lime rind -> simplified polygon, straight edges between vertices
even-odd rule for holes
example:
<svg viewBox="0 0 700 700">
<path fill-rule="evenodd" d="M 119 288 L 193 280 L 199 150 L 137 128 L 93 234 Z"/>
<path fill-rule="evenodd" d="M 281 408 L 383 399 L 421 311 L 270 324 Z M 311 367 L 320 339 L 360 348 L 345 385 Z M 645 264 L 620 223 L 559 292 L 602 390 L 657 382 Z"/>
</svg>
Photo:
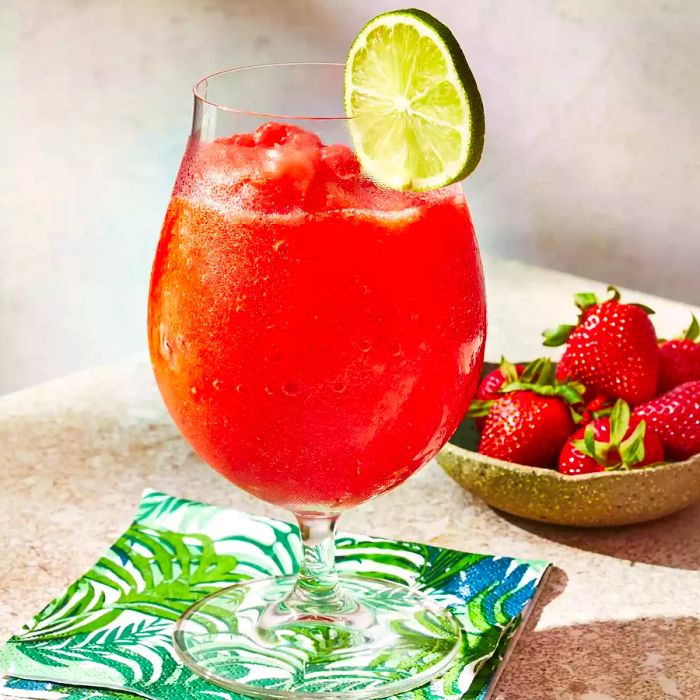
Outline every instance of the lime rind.
<svg viewBox="0 0 700 700">
<path fill-rule="evenodd" d="M 444 186 L 462 179 L 474 170 L 480 159 L 484 142 L 484 111 L 478 88 L 460 46 L 448 28 L 424 11 L 411 9 L 384 13 L 370 20 L 357 37 L 348 54 L 345 72 L 345 107 L 356 152 L 365 171 L 380 184 L 396 189 L 425 190 Z"/>
</svg>

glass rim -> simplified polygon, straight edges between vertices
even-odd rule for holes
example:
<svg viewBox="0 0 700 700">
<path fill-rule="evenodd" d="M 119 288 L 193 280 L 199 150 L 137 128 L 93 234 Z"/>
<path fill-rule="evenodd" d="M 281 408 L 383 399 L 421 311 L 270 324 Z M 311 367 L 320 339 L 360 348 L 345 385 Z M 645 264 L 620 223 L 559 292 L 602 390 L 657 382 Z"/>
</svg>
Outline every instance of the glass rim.
<svg viewBox="0 0 700 700">
<path fill-rule="evenodd" d="M 261 64 L 252 64 L 223 69 L 207 75 L 197 81 L 193 86 L 192 90 L 195 100 L 199 101 L 220 110 L 246 116 L 260 117 L 287 120 L 340 121 L 347 121 L 351 118 L 344 114 L 340 116 L 291 115 L 262 112 L 230 106 L 207 98 L 202 93 L 202 87 L 210 80 L 223 75 L 251 70 L 267 68 L 279 68 L 299 66 L 312 67 L 344 68 L 344 64 L 336 62 L 273 62 Z"/>
</svg>

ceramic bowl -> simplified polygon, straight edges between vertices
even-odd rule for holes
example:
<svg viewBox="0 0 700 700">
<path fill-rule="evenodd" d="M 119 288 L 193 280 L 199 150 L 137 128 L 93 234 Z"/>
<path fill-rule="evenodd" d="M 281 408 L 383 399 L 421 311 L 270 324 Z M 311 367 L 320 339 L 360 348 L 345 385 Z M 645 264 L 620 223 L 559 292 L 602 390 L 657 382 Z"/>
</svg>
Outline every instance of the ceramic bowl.
<svg viewBox="0 0 700 700">
<path fill-rule="evenodd" d="M 653 520 L 680 510 L 700 500 L 700 454 L 682 462 L 669 463 L 633 470 L 595 473 L 586 475 L 566 476 L 552 470 L 519 465 L 484 456 L 475 452 L 479 435 L 474 420 L 466 418 L 450 441 L 438 455 L 437 461 L 456 482 L 494 508 L 535 521 L 564 525 L 591 527 L 617 526 Z M 487 365 L 486 372 L 496 365 Z"/>
</svg>

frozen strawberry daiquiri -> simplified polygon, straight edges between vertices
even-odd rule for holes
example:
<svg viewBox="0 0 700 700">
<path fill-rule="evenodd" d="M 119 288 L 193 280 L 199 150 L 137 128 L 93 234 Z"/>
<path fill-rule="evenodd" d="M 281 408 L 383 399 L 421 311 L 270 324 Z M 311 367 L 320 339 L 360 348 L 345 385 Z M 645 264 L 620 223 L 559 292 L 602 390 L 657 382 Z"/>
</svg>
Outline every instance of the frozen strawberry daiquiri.
<svg viewBox="0 0 700 700">
<path fill-rule="evenodd" d="M 339 514 L 399 484 L 434 456 L 451 435 L 467 408 L 482 366 L 486 319 L 482 270 L 470 216 L 458 182 L 477 166 L 484 140 L 483 106 L 465 58 L 448 29 L 422 11 L 408 10 L 378 16 L 367 24 L 352 46 L 345 64 L 282 64 L 234 69 L 211 75 L 197 83 L 192 134 L 180 168 L 154 260 L 149 301 L 149 345 L 156 378 L 169 412 L 191 445 L 205 461 L 247 492 L 292 511 L 299 525 L 300 546 L 293 531 L 260 522 L 261 537 L 270 541 L 270 560 L 224 540 L 215 549 L 242 556 L 241 570 L 261 573 L 228 588 L 209 591 L 176 622 L 173 647 L 188 669 L 234 693 L 274 698 L 367 700 L 403 693 L 424 684 L 454 664 L 464 646 L 460 620 L 443 604 L 455 601 L 422 591 L 416 577 L 433 574 L 432 561 L 418 545 L 402 557 L 370 542 L 353 566 L 359 575 L 336 572 L 333 535 Z M 446 678 L 449 694 L 471 661 L 463 658 Z M 199 567 L 216 564 L 193 544 L 192 561 Z M 254 97 L 254 112 L 238 108 L 239 96 Z M 298 561 L 298 575 L 280 575 Z"/>
<path fill-rule="evenodd" d="M 472 395 L 481 365 L 485 330 L 485 305 L 481 267 L 469 213 L 459 184 L 427 192 L 403 192 L 381 188 L 363 174 L 351 149 L 339 144 L 324 145 L 315 134 L 291 124 L 266 122 L 254 131 L 206 143 L 191 139 L 166 217 L 153 269 L 149 313 L 151 360 L 167 407 L 186 438 L 205 461 L 246 491 L 298 513 L 337 513 L 395 486 L 435 455 L 456 428 Z"/>
</svg>

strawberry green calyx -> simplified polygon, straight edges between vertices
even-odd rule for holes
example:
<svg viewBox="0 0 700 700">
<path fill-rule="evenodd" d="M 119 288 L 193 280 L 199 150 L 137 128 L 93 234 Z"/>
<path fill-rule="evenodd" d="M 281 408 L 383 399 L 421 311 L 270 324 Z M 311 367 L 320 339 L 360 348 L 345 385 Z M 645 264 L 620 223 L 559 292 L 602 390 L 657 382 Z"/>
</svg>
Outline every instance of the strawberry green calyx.
<svg viewBox="0 0 700 700">
<path fill-rule="evenodd" d="M 620 458 L 624 466 L 630 467 L 640 463 L 644 460 L 646 452 L 644 443 L 646 434 L 646 421 L 641 421 L 636 427 L 630 436 L 620 444 L 619 449 Z"/>
<path fill-rule="evenodd" d="M 589 423 L 585 428 L 583 440 L 575 440 L 573 444 L 575 448 L 585 455 L 592 458 L 608 471 L 624 469 L 628 469 L 642 462 L 645 457 L 645 448 L 646 424 L 644 420 L 640 421 L 629 436 L 625 437 L 629 431 L 631 414 L 629 405 L 624 400 L 618 400 L 615 404 L 610 415 L 609 439 L 607 442 L 596 440 L 594 423 Z M 619 462 L 610 465 L 611 454 L 619 457 Z"/>
<path fill-rule="evenodd" d="M 594 293 L 590 292 L 583 292 L 575 294 L 574 299 L 576 307 L 583 311 L 584 311 L 593 306 L 597 305 L 599 301 L 597 297 Z"/>
<path fill-rule="evenodd" d="M 582 401 L 585 388 L 581 383 L 571 381 L 561 382 L 555 378 L 555 366 L 549 358 L 539 358 L 528 364 L 516 381 L 509 382 L 503 385 L 500 390 L 501 393 L 509 393 L 515 391 L 528 390 L 543 396 L 555 396 L 561 398 L 570 406 L 579 405 Z"/>
<path fill-rule="evenodd" d="M 681 340 L 685 340 L 696 341 L 700 335 L 700 325 L 694 313 L 691 317 L 691 322 L 688 328 L 683 331 L 682 335 L 677 339 Z"/>
<path fill-rule="evenodd" d="M 655 312 L 654 310 L 648 306 L 640 303 L 634 303 L 630 304 L 630 305 L 638 308 L 648 315 L 652 315 L 656 313 Z"/>
<path fill-rule="evenodd" d="M 563 400 L 567 405 L 575 423 L 581 418 L 573 407 L 581 404 L 585 388 L 582 384 L 573 381 L 559 382 L 555 376 L 556 372 L 555 367 L 551 360 L 547 358 L 539 358 L 526 365 L 519 377 L 516 366 L 502 358 L 500 368 L 506 380 L 497 393 L 506 394 L 518 391 L 530 391 L 542 396 L 557 397 Z M 487 416 L 495 400 L 472 400 L 466 416 L 473 418 L 481 418 Z"/>
<path fill-rule="evenodd" d="M 544 385 L 551 384 L 554 380 L 554 368 L 552 362 L 547 358 L 537 358 L 526 365 L 521 374 L 516 380 L 522 384 L 533 384 Z M 511 382 L 504 384 L 502 390 L 510 386 L 516 382 Z"/>
<path fill-rule="evenodd" d="M 502 356 L 500 361 L 499 368 L 504 378 L 506 383 L 509 383 L 518 380 L 518 371 L 517 367 L 503 356 Z"/>
<path fill-rule="evenodd" d="M 582 313 L 592 307 L 608 301 L 614 301 L 619 302 L 621 298 L 621 295 L 618 289 L 612 285 L 608 285 L 607 290 L 609 297 L 601 301 L 595 293 L 591 292 L 582 292 L 574 295 L 574 301 L 576 306 Z"/>
<path fill-rule="evenodd" d="M 700 325 L 695 315 L 691 313 L 691 322 L 688 327 L 672 340 L 681 341 L 687 340 L 700 343 L 698 339 L 700 335 Z M 658 343 L 661 344 L 669 342 L 668 339 L 662 338 L 658 338 Z"/>
<path fill-rule="evenodd" d="M 607 301 L 615 301 L 619 302 L 621 298 L 620 291 L 613 285 L 608 285 L 607 290 L 610 296 Z"/>
<path fill-rule="evenodd" d="M 565 344 L 568 340 L 571 334 L 576 327 L 575 325 L 568 324 L 564 324 L 545 330 L 542 334 L 544 338 L 543 345 L 547 347 L 557 347 Z"/>
<path fill-rule="evenodd" d="M 487 416 L 494 402 L 493 400 L 473 400 L 471 403 L 467 412 L 467 416 L 471 418 L 481 418 Z"/>
<path fill-rule="evenodd" d="M 577 326 L 576 324 L 563 324 L 545 330 L 542 334 L 544 338 L 543 345 L 547 347 L 557 347 L 566 344 L 571 334 Z M 584 313 L 591 308 L 600 304 L 600 302 L 596 294 L 592 292 L 582 292 L 574 295 L 574 300 L 576 307 L 580 310 L 579 323 Z M 608 291 L 612 291 L 613 294 L 610 300 L 619 299 L 619 294 L 618 290 L 612 287 L 608 287 Z"/>
<path fill-rule="evenodd" d="M 562 383 L 556 382 L 552 384 L 530 384 L 520 381 L 512 384 L 502 390 L 503 393 L 509 393 L 514 391 L 529 390 L 537 394 L 544 396 L 551 396 L 561 398 L 571 407 L 575 406 L 581 403 L 585 389 L 582 384 L 575 382 L 570 382 Z M 572 416 L 576 422 L 580 419 L 580 415 L 572 411 Z"/>
<path fill-rule="evenodd" d="M 597 460 L 600 459 L 604 460 L 607 459 L 608 445 L 604 443 L 600 443 L 596 445 L 594 425 L 588 424 L 585 429 L 583 441 L 575 441 L 573 445 L 583 453 Z"/>
<path fill-rule="evenodd" d="M 614 301 L 619 302 L 621 298 L 620 292 L 615 286 L 609 285 L 607 289 L 611 296 L 607 301 Z M 634 302 L 629 304 L 629 306 L 633 306 L 638 308 L 648 315 L 654 315 L 655 311 L 648 306 L 641 303 Z"/>
<path fill-rule="evenodd" d="M 629 424 L 631 413 L 629 406 L 624 400 L 618 400 L 614 405 L 610 415 L 610 443 L 617 446 L 622 442 L 629 428 Z"/>
</svg>

